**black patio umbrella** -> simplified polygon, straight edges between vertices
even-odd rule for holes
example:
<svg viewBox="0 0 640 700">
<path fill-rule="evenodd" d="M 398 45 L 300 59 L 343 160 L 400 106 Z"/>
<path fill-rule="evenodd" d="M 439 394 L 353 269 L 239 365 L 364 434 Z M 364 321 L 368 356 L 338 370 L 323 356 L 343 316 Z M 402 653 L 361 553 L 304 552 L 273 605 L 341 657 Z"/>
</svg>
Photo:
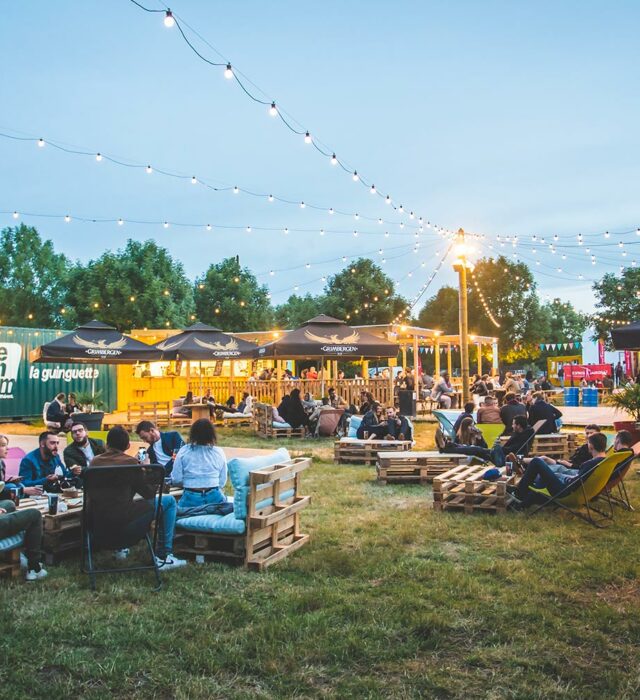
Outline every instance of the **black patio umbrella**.
<svg viewBox="0 0 640 700">
<path fill-rule="evenodd" d="M 276 357 L 291 359 L 340 358 L 360 359 L 391 358 L 396 357 L 398 350 L 397 345 L 374 335 L 366 331 L 348 326 L 344 321 L 325 315 L 320 315 L 309 320 L 299 328 L 286 334 L 278 339 L 258 348 L 255 355 L 257 358 Z"/>
<path fill-rule="evenodd" d="M 636 321 L 624 326 L 622 326 L 611 330 L 611 334 L 615 350 L 640 350 L 640 321 Z"/>
<path fill-rule="evenodd" d="M 162 355 L 162 360 L 180 360 L 197 361 L 254 358 L 257 347 L 254 343 L 228 335 L 219 329 L 202 323 L 196 323 L 177 334 L 165 339 L 154 346 Z"/>
</svg>

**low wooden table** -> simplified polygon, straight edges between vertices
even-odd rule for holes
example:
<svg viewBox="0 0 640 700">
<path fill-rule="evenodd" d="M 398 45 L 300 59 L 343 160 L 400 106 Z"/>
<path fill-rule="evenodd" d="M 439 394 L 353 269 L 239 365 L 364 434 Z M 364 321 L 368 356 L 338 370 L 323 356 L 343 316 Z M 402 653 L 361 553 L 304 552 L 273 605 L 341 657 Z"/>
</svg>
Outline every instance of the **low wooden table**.
<svg viewBox="0 0 640 700">
<path fill-rule="evenodd" d="M 434 451 L 407 451 L 403 452 L 377 452 L 377 480 L 383 484 L 392 483 L 418 483 L 422 484 L 431 483 L 434 478 L 467 461 L 470 457 L 460 454 L 447 454 Z"/>
<path fill-rule="evenodd" d="M 374 465 L 378 458 L 378 453 L 382 451 L 389 452 L 407 451 L 411 449 L 412 445 L 412 441 L 384 440 L 362 440 L 355 438 L 341 438 L 334 443 L 334 462 L 338 464 L 344 463 Z"/>
<path fill-rule="evenodd" d="M 193 403 L 191 404 L 183 404 L 182 408 L 186 408 L 190 409 L 191 413 L 191 423 L 201 419 L 210 419 L 210 408 L 208 403 Z"/>
<path fill-rule="evenodd" d="M 482 478 L 488 467 L 484 465 L 458 466 L 434 478 L 433 483 L 434 510 L 461 510 L 466 514 L 477 512 L 485 512 L 504 513 L 513 499 L 512 495 L 507 491 L 507 485 L 515 484 L 515 476 L 501 476 L 497 481 L 490 481 Z"/>
</svg>

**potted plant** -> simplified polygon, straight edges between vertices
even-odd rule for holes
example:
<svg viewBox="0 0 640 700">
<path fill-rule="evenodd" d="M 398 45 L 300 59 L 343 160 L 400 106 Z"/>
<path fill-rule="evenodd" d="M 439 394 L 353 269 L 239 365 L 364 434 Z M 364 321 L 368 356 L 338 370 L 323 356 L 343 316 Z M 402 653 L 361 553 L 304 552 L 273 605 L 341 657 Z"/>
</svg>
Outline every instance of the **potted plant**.
<svg viewBox="0 0 640 700">
<path fill-rule="evenodd" d="M 104 416 L 104 411 L 101 410 L 105 405 L 102 399 L 102 390 L 99 390 L 94 393 L 89 392 L 77 394 L 76 399 L 79 405 L 84 408 L 81 412 L 73 414 L 73 419 L 84 424 L 88 430 L 98 431 L 102 429 L 102 423 Z"/>
<path fill-rule="evenodd" d="M 613 392 L 607 399 L 607 403 L 614 406 L 617 411 L 623 411 L 632 416 L 633 420 L 621 421 L 614 421 L 614 427 L 616 431 L 623 430 L 628 430 L 633 436 L 636 441 L 640 440 L 640 384 L 627 384 L 626 386 Z"/>
</svg>

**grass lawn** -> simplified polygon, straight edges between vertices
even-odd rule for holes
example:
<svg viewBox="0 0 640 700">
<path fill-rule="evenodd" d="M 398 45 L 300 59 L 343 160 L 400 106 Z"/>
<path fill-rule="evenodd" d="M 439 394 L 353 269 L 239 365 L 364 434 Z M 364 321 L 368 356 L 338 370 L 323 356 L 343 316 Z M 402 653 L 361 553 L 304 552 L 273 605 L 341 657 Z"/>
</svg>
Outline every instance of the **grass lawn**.
<svg viewBox="0 0 640 700">
<path fill-rule="evenodd" d="M 303 514 L 303 531 L 311 534 L 312 543 L 261 575 L 216 564 L 194 565 L 164 575 L 164 590 L 154 595 L 151 575 L 99 577 L 97 594 L 91 593 L 76 560 L 51 569 L 44 583 L 0 584 L 2 631 L 1 697 L 254 698 L 314 697 L 473 698 L 638 698 L 640 694 L 640 515 L 617 511 L 615 524 L 602 531 L 560 514 L 479 516 L 433 512 L 429 486 L 377 486 L 374 467 L 333 465 L 330 442 L 291 440 L 277 443 L 314 455 L 314 466 L 303 475 L 303 493 L 312 495 L 312 505 Z M 220 430 L 221 444 L 265 447 L 274 444 L 255 439 L 248 429 Z M 432 447 L 432 426 L 417 426 L 418 447 Z M 631 500 L 640 506 L 640 478 L 629 477 Z"/>
</svg>

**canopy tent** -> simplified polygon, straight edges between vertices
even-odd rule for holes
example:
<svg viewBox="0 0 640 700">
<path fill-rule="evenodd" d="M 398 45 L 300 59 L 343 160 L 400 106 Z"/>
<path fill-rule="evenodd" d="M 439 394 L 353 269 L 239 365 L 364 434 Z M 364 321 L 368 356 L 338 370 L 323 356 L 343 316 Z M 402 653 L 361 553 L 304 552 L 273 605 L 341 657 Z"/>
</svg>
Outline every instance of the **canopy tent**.
<svg viewBox="0 0 640 700">
<path fill-rule="evenodd" d="M 257 345 L 248 341 L 236 338 L 223 332 L 219 329 L 202 323 L 195 323 L 178 334 L 169 337 L 154 346 L 157 350 L 162 351 L 162 360 L 192 360 L 203 361 L 254 358 Z"/>
<path fill-rule="evenodd" d="M 153 347 L 125 335 L 120 332 L 115 328 L 97 320 L 93 320 L 79 327 L 70 333 L 34 349 L 30 354 L 30 362 L 78 362 L 94 364 L 132 364 L 140 361 L 145 362 L 161 360 L 161 352 Z"/>
<path fill-rule="evenodd" d="M 298 328 L 278 339 L 258 348 L 254 357 L 263 358 L 308 359 L 341 357 L 347 359 L 395 358 L 398 351 L 397 345 L 366 331 L 348 326 L 344 321 L 325 315 L 320 315 L 311 319 Z"/>
<path fill-rule="evenodd" d="M 611 334 L 615 350 L 631 350 L 640 351 L 640 321 L 636 321 L 626 325 L 611 330 Z"/>
</svg>

